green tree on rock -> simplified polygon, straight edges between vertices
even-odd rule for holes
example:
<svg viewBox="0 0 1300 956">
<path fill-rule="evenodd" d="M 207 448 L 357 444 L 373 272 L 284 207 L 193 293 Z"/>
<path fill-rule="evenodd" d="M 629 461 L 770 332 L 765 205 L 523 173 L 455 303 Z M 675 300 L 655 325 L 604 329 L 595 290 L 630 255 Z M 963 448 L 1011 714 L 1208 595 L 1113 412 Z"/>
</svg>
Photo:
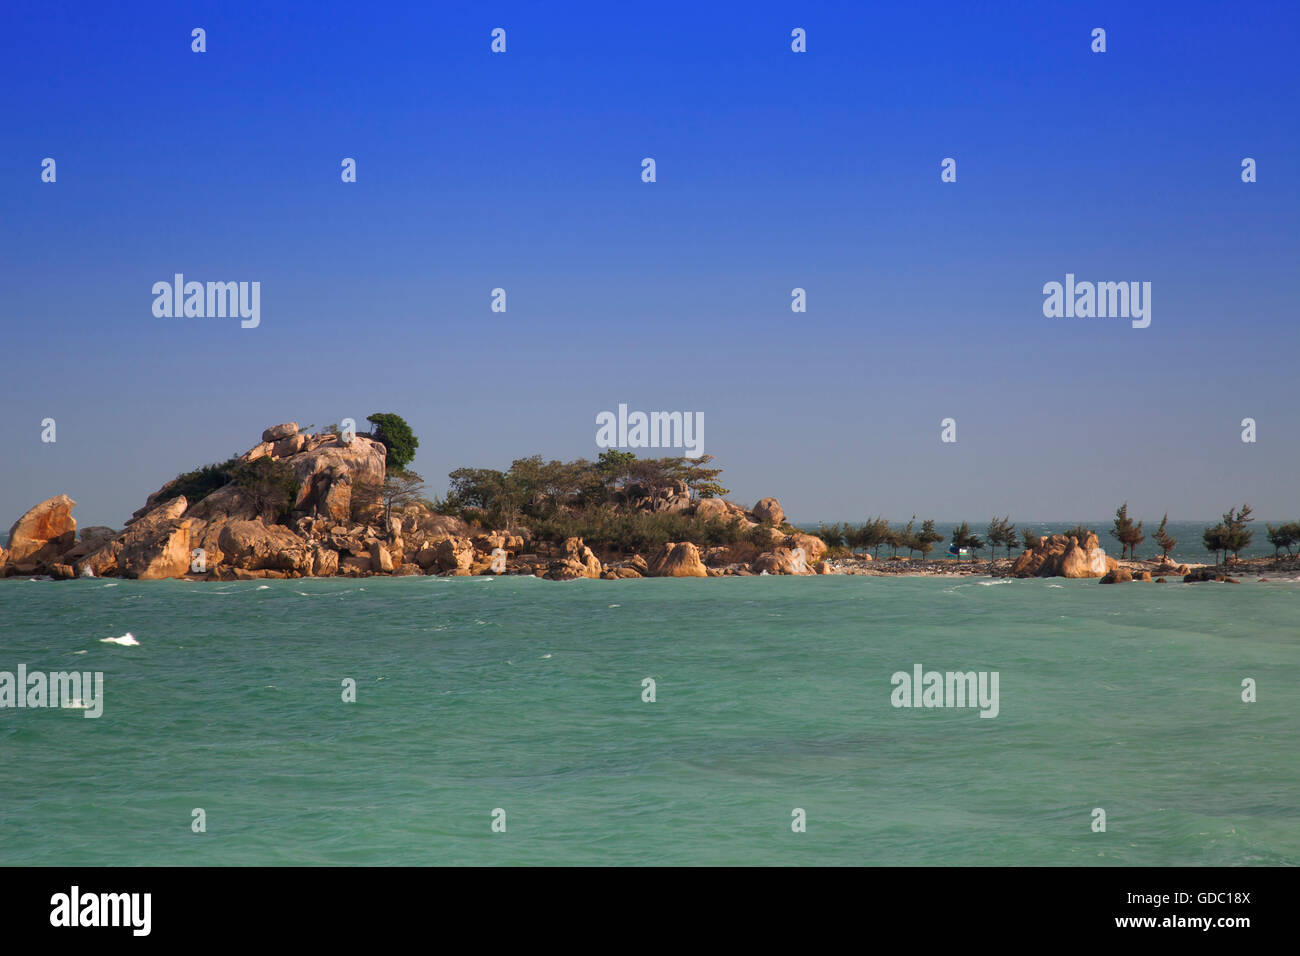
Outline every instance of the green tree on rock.
<svg viewBox="0 0 1300 956">
<path fill-rule="evenodd" d="M 413 460 L 419 443 L 407 422 L 399 415 L 392 413 L 373 413 L 366 418 L 371 423 L 373 437 L 384 445 L 387 451 L 386 465 L 389 472 L 403 471 Z"/>
</svg>

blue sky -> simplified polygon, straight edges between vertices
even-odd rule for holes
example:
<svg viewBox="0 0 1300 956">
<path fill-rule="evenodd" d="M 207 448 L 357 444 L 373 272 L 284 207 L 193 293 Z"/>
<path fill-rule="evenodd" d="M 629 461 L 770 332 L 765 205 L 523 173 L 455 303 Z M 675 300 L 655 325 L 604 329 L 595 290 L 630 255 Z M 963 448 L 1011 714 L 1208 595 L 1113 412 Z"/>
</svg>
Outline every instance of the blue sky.
<svg viewBox="0 0 1300 956">
<path fill-rule="evenodd" d="M 517 456 L 595 457 L 595 414 L 616 407 L 704 412 L 706 444 L 738 501 L 775 494 L 795 520 L 857 520 L 874 513 L 983 521 L 995 512 L 1025 519 L 1104 518 L 1124 499 L 1139 517 L 1210 518 L 1245 499 L 1262 518 L 1300 517 L 1296 278 L 1300 236 L 1300 145 L 1295 4 L 1145 4 L 524 4 L 314 5 L 283 12 L 262 4 L 28 5 L 6 8 L 0 177 L 3 391 L 0 523 L 60 491 L 77 499 L 80 523 L 118 525 L 174 473 L 248 449 L 273 422 L 328 423 L 385 410 L 405 415 L 422 441 L 415 465 L 438 491 L 456 466 L 506 467 Z M 179 271 L 189 279 L 261 282 L 261 327 L 245 330 L 233 319 L 155 318 L 150 287 Z M 1070 272 L 1083 280 L 1152 282 L 1152 323 L 1043 317 L 1041 286 Z M 791 288 L 807 289 L 808 313 L 790 312 Z M 958 420 L 958 442 L 939 442 L 942 418 Z M 340 182 L 341 158 L 357 159 L 358 182 Z M 492 28 L 507 29 L 507 53 L 489 52 Z M 957 159 L 957 183 L 940 183 L 942 158 Z M 492 288 L 507 289 L 508 312 L 489 311 Z M 1257 419 L 1258 442 L 1240 442 L 1242 418 Z M 1245 156 L 1258 160 L 1258 183 L 1240 182 Z M 1092 28 L 1107 29 L 1107 53 L 1090 52 Z M 793 27 L 807 30 L 808 53 L 789 50 Z M 40 161 L 57 159 L 57 183 L 40 182 Z M 207 53 L 190 52 L 192 28 L 207 30 Z M 640 181 L 645 156 L 657 159 L 657 183 Z M 57 420 L 57 443 L 39 441 L 45 417 Z"/>
</svg>

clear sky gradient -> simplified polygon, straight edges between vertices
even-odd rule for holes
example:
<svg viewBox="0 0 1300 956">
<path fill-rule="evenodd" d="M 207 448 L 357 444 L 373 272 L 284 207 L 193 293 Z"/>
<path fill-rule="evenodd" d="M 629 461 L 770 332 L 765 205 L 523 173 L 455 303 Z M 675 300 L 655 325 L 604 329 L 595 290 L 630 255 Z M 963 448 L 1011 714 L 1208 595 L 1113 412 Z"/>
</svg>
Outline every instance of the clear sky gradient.
<svg viewBox="0 0 1300 956">
<path fill-rule="evenodd" d="M 1 25 L 4 120 L 0 143 L 0 381 L 0 525 L 61 491 L 77 499 L 80 523 L 117 525 L 175 473 L 246 450 L 271 423 L 327 424 L 386 410 L 406 416 L 422 442 L 415 466 L 439 492 L 457 466 L 505 467 L 518 456 L 595 457 L 596 414 L 618 408 L 704 412 L 705 444 L 739 502 L 775 494 L 795 521 L 925 518 L 1100 519 L 1126 499 L 1137 518 L 1206 519 L 1247 500 L 1261 518 L 1300 518 L 1297 277 L 1300 248 L 1300 13 L 1294 3 L 1183 3 L 345 4 L 9 5 Z M 154 318 L 152 284 L 179 272 L 197 280 L 261 282 L 261 327 L 242 330 L 237 319 Z M 1043 283 L 1079 280 L 1152 282 L 1152 323 L 1043 317 Z M 808 313 L 791 313 L 791 288 L 807 289 Z M 507 29 L 507 53 L 489 52 L 492 28 Z M 957 419 L 958 442 L 940 443 L 942 418 Z M 957 183 L 940 183 L 942 158 L 957 159 Z M 1258 160 L 1258 183 L 1241 182 L 1242 158 Z M 358 182 L 340 182 L 342 158 L 357 159 Z M 490 312 L 490 291 L 507 289 L 508 312 Z M 190 52 L 192 28 L 207 29 L 207 53 Z M 1092 28 L 1107 29 L 1107 53 L 1090 52 Z M 656 158 L 658 182 L 641 182 L 641 158 Z M 42 158 L 56 158 L 57 183 L 40 182 Z M 1242 418 L 1257 419 L 1258 442 L 1240 441 Z M 807 54 L 790 51 L 792 28 L 807 30 Z M 40 442 L 45 417 L 57 420 L 57 443 Z"/>
</svg>

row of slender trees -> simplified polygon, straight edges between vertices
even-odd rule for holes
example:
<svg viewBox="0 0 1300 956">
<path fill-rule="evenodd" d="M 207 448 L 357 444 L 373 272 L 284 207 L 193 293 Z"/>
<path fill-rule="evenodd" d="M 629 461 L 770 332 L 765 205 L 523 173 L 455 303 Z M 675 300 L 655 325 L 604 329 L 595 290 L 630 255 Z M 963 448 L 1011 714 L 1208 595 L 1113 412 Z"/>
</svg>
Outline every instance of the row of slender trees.
<svg viewBox="0 0 1300 956">
<path fill-rule="evenodd" d="M 918 552 L 923 556 L 928 555 L 944 536 L 936 531 L 934 519 L 925 519 L 918 530 L 915 525 L 917 517 L 913 516 L 906 526 L 894 528 L 882 517 L 872 518 L 860 525 L 849 524 L 819 525 L 816 534 L 831 548 L 847 547 L 851 550 L 871 551 L 878 558 L 881 547 L 889 547 L 895 557 L 900 549 L 908 550 L 909 556 Z"/>
<path fill-rule="evenodd" d="M 886 519 L 877 516 L 860 525 L 847 524 L 821 525 L 816 532 L 830 548 L 844 547 L 872 552 L 877 558 L 882 547 L 889 547 L 894 557 L 902 550 L 927 556 L 944 536 L 936 531 L 934 519 L 926 519 L 917 531 L 914 517 L 906 526 L 892 527 Z M 982 537 L 964 521 L 954 528 L 951 539 L 952 550 L 956 553 L 966 550 L 973 554 L 986 548 L 995 556 L 999 547 L 1005 547 L 1009 558 L 1014 547 L 1031 549 L 1040 545 L 1041 537 L 1028 529 L 1017 532 L 1017 525 L 1007 516 L 994 516 Z M 1240 508 L 1231 508 L 1217 525 L 1205 528 L 1202 539 L 1207 550 L 1215 553 L 1216 563 L 1230 554 L 1237 558 L 1250 544 L 1255 532 L 1247 526 L 1254 520 L 1250 506 L 1244 503 Z M 1121 544 L 1121 557 L 1138 560 L 1138 547 L 1147 540 L 1143 522 L 1131 519 L 1125 501 L 1116 511 L 1110 535 Z M 1300 521 L 1266 525 L 1269 542 L 1274 545 L 1276 558 L 1284 548 L 1290 556 L 1300 541 Z M 1151 538 L 1166 560 L 1179 542 L 1169 531 L 1167 512 Z M 1078 523 L 1063 534 L 1081 541 L 1096 531 Z"/>
</svg>

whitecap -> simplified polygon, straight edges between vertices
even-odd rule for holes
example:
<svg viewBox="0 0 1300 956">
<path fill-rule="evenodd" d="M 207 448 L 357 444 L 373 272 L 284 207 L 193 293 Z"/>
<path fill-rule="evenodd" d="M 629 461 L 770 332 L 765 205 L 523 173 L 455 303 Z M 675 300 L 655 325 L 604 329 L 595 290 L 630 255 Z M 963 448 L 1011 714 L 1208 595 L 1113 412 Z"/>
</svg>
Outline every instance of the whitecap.
<svg viewBox="0 0 1300 956">
<path fill-rule="evenodd" d="M 255 590 L 266 590 L 270 589 L 270 586 L 264 585 L 260 585 L 262 586 L 258 586 Z"/>
<path fill-rule="evenodd" d="M 552 654 L 549 653 L 544 655 L 539 659 L 543 660 L 547 660 L 552 658 Z"/>
<path fill-rule="evenodd" d="M 76 698 L 71 701 L 62 703 L 61 707 L 69 709 L 88 709 L 88 705 L 80 698 Z"/>
<path fill-rule="evenodd" d="M 101 639 L 100 642 L 114 644 L 121 646 L 139 646 L 139 641 L 129 632 L 119 637 L 113 637 Z"/>
<path fill-rule="evenodd" d="M 109 589 L 110 588 L 119 586 L 117 582 L 107 583 L 102 586 Z"/>
</svg>

